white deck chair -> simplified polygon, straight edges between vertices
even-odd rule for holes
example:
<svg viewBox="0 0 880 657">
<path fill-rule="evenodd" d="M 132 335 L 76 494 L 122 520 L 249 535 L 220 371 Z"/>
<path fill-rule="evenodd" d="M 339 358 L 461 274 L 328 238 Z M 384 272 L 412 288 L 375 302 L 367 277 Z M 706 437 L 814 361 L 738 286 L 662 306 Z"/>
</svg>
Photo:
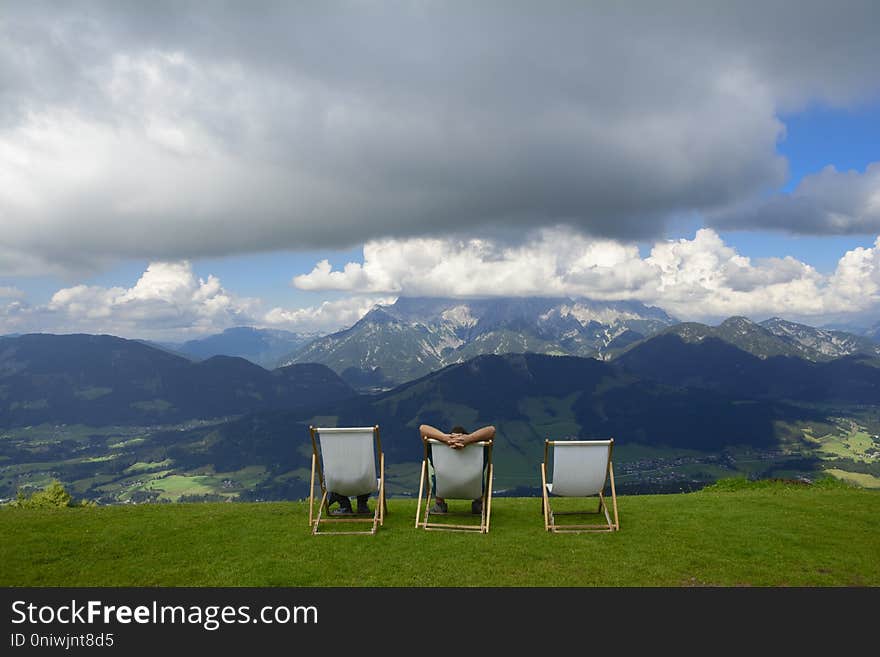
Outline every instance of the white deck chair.
<svg viewBox="0 0 880 657">
<path fill-rule="evenodd" d="M 309 505 L 309 522 L 313 534 L 375 534 L 378 525 L 384 525 L 384 516 L 387 510 L 384 483 L 384 456 L 381 447 L 378 425 L 371 427 L 329 428 L 310 427 L 313 450 Z M 328 495 L 331 491 L 347 497 L 376 492 L 378 497 L 373 517 L 358 517 L 356 513 L 349 517 L 329 517 Z M 362 531 L 320 531 L 322 523 L 371 523 L 371 529 Z M 322 494 L 316 515 L 314 511 L 314 489 L 316 473 Z"/>
<path fill-rule="evenodd" d="M 578 532 L 599 531 L 610 532 L 619 530 L 619 522 L 612 461 L 613 439 L 603 440 L 593 440 L 545 441 L 544 461 L 541 468 L 545 530 L 554 532 Z M 553 513 L 550 495 L 566 497 L 587 497 L 598 496 L 599 503 L 597 511 L 567 511 Z M 579 515 L 603 512 L 608 524 L 557 524 L 554 516 L 568 514 Z M 612 524 L 604 493 L 609 478 L 614 520 Z M 551 447 L 553 454 L 552 482 L 548 481 L 547 463 Z"/>
<path fill-rule="evenodd" d="M 454 449 L 442 442 L 423 436 L 424 456 L 421 471 L 419 496 L 415 522 L 417 528 L 488 533 L 490 525 L 493 474 L 492 455 L 493 440 L 489 440 L 472 443 L 461 449 Z M 481 499 L 482 505 L 479 524 L 457 524 L 432 521 L 430 511 L 432 498 L 437 496 L 447 499 Z M 424 518 L 420 521 L 423 496 L 425 503 Z M 448 512 L 442 515 L 473 515 L 471 514 Z M 436 486 L 436 491 L 430 477 L 432 467 Z"/>
</svg>

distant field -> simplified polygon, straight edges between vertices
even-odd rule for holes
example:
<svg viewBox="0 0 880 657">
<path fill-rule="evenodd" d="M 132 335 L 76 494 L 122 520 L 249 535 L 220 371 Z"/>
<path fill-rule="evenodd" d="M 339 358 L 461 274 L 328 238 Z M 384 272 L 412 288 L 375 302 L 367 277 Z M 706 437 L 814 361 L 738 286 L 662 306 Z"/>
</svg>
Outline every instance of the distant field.
<svg viewBox="0 0 880 657">
<path fill-rule="evenodd" d="M 0 586 L 528 586 L 673 586 L 879 586 L 880 578 L 880 491 L 845 487 L 841 484 L 801 485 L 761 482 L 734 486 L 729 490 L 670 495 L 620 496 L 621 531 L 614 534 L 551 535 L 545 532 L 537 498 L 498 498 L 493 502 L 492 531 L 487 535 L 421 531 L 414 528 L 415 500 L 391 499 L 386 524 L 375 536 L 311 536 L 307 524 L 308 511 L 305 502 L 245 503 L 152 504 L 34 511 L 0 507 Z"/>
<path fill-rule="evenodd" d="M 880 488 L 880 478 L 874 476 L 870 474 L 860 473 L 853 473 L 835 469 L 828 469 L 827 472 L 837 478 L 855 485 L 867 488 Z"/>
<path fill-rule="evenodd" d="M 203 456 L 212 450 L 213 428 L 223 426 L 220 420 L 153 427 L 46 425 L 0 430 L 0 502 L 13 499 L 17 492 L 43 488 L 56 478 L 78 498 L 96 500 L 102 504 L 155 501 L 242 499 L 247 500 L 301 499 L 308 494 L 311 443 L 304 434 L 291 443 L 286 467 L 275 465 L 287 457 L 282 452 L 257 462 L 246 444 L 235 447 L 241 453 L 219 465 Z M 693 491 L 725 477 L 816 479 L 828 475 L 865 487 L 880 488 L 880 419 L 872 408 L 822 413 L 822 421 L 776 422 L 779 444 L 759 449 L 735 444 L 711 451 L 644 445 L 617 438 L 614 455 L 615 471 L 622 493 L 664 493 Z M 564 398 L 536 397 L 523 399 L 520 405 L 521 419 L 498 422 L 495 452 L 495 488 L 500 494 L 518 496 L 535 494 L 540 486 L 539 464 L 543 456 L 544 437 L 591 436 L 570 420 L 577 394 Z M 387 462 L 388 494 L 410 498 L 418 492 L 419 461 Z M 475 411 L 464 406 L 444 410 L 475 424 Z M 328 416 L 311 418 L 317 424 L 335 424 L 338 418 Z"/>
</svg>

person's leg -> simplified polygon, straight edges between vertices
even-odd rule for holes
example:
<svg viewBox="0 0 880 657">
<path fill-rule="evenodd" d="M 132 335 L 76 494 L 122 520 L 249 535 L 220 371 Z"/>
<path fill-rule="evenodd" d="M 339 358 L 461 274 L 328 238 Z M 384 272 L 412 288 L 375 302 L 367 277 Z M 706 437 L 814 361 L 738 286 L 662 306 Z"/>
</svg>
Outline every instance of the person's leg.
<svg viewBox="0 0 880 657">
<path fill-rule="evenodd" d="M 490 448 L 484 446 L 483 451 L 483 470 L 482 491 L 485 495 L 486 474 L 488 463 L 488 449 Z M 482 497 L 472 500 L 472 514 L 482 514 Z"/>
<path fill-rule="evenodd" d="M 368 505 L 368 500 L 370 495 L 371 494 L 367 493 L 362 495 L 357 496 L 357 513 L 371 513 Z"/>
<path fill-rule="evenodd" d="M 432 446 L 429 444 L 427 447 L 427 456 L 430 467 L 431 487 L 431 491 L 436 491 L 436 477 L 434 471 L 433 457 L 432 450 Z"/>
<path fill-rule="evenodd" d="M 351 513 L 352 509 L 351 502 L 349 498 L 332 491 L 328 494 L 328 507 L 334 503 L 338 503 L 339 507 L 338 512 L 345 513 Z"/>
<path fill-rule="evenodd" d="M 436 492 L 436 476 L 434 471 L 432 455 L 432 446 L 428 444 L 427 452 L 429 461 L 431 468 L 431 490 Z M 444 499 L 435 495 L 434 500 L 436 501 L 432 512 L 437 513 L 446 513 L 446 503 Z"/>
</svg>

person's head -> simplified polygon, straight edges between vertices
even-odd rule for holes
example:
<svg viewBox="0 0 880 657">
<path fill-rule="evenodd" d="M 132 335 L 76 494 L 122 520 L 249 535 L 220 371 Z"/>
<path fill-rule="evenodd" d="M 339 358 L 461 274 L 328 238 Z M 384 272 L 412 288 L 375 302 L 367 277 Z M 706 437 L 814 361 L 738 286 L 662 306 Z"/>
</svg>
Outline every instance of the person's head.
<svg viewBox="0 0 880 657">
<path fill-rule="evenodd" d="M 459 425 L 456 425 L 451 429 L 450 434 L 468 434 L 469 432 L 463 427 Z"/>
</svg>

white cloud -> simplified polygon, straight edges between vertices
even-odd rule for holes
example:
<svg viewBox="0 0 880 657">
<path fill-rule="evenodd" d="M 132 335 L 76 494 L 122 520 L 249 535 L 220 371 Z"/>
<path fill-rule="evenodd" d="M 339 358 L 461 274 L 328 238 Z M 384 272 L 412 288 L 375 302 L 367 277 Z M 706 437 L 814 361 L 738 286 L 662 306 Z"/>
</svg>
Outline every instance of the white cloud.
<svg viewBox="0 0 880 657">
<path fill-rule="evenodd" d="M 215 275 L 197 278 L 189 261 L 152 262 L 131 288 L 76 285 L 57 290 L 45 305 L 31 306 L 24 301 L 24 294 L 15 288 L 0 286 L 0 334 L 17 332 L 88 333 L 107 333 L 123 337 L 178 341 L 220 332 L 227 328 L 242 325 L 283 329 L 304 333 L 328 333 L 350 326 L 376 304 L 394 303 L 395 296 L 353 296 L 349 298 L 323 302 L 317 306 L 291 309 L 276 307 L 266 312 L 260 299 L 241 297 L 227 290 Z"/>
<path fill-rule="evenodd" d="M 524 244 L 512 246 L 496 239 L 419 238 L 370 242 L 364 246 L 364 263 L 350 263 L 337 272 L 324 260 L 309 273 L 294 277 L 294 286 L 316 292 L 344 291 L 348 297 L 301 308 L 274 307 L 266 311 L 259 299 L 243 298 L 226 289 L 217 276 L 197 277 L 189 261 L 152 263 L 132 286 L 107 287 L 76 285 L 59 289 L 46 305 L 30 306 L 17 288 L 0 287 L 0 334 L 18 332 L 85 332 L 176 341 L 243 325 L 278 328 L 307 333 L 327 333 L 351 326 L 376 304 L 392 304 L 398 296 L 565 296 L 612 300 L 632 299 L 661 307 L 681 319 L 712 322 L 737 314 L 759 319 L 775 315 L 815 324 L 880 315 L 880 236 L 872 246 L 853 249 L 842 255 L 834 272 L 826 275 L 792 257 L 752 259 L 739 253 L 710 228 L 697 231 L 693 238 L 656 242 L 644 257 L 634 245 L 590 238 L 564 227 L 536 231 Z"/>
<path fill-rule="evenodd" d="M 827 276 L 791 256 L 753 260 L 727 245 L 712 229 L 700 229 L 693 238 L 656 242 L 647 257 L 641 257 L 637 246 L 586 237 L 563 228 L 541 230 L 523 246 L 505 247 L 488 240 L 422 239 L 376 241 L 364 246 L 364 264 L 350 263 L 337 272 L 324 260 L 309 273 L 293 278 L 294 286 L 310 290 L 344 290 L 351 293 L 390 293 L 406 296 L 426 296 L 567 295 L 611 300 L 634 299 L 662 307 L 680 318 L 708 321 L 738 314 L 756 317 L 780 315 L 803 319 L 880 308 L 880 245 L 852 250 L 843 255 L 834 274 Z"/>
<path fill-rule="evenodd" d="M 357 296 L 334 301 L 326 301 L 316 306 L 296 309 L 285 309 L 278 307 L 272 309 L 263 316 L 263 322 L 268 326 L 307 333 L 313 332 L 322 333 L 328 333 L 351 326 L 376 304 L 393 304 L 397 297 L 361 297 Z"/>
<path fill-rule="evenodd" d="M 232 326 L 250 323 L 258 300 L 236 297 L 225 290 L 214 275 L 204 279 L 196 277 L 189 262 L 153 262 L 132 288 L 77 285 L 57 291 L 45 307 L 35 309 L 31 312 L 60 332 L 81 331 L 95 333 L 109 333 L 128 337 L 173 338 L 187 334 L 211 333 Z"/>
<path fill-rule="evenodd" d="M 383 240 L 366 243 L 363 250 L 364 264 L 349 263 L 340 271 L 333 271 L 327 261 L 320 261 L 310 273 L 294 277 L 292 284 L 302 290 L 341 290 L 363 293 L 391 293 L 415 296 L 548 295 L 563 295 L 574 289 L 591 289 L 593 296 L 601 297 L 607 289 L 617 295 L 636 285 L 648 272 L 639 266 L 637 248 L 608 240 L 592 240 L 566 229 L 547 229 L 537 232 L 535 238 L 517 246 L 504 246 L 489 239 L 417 238 L 406 240 Z"/>
<path fill-rule="evenodd" d="M 774 314 L 796 316 L 820 314 L 824 307 L 819 297 L 821 277 L 815 269 L 792 258 L 762 260 L 754 262 L 723 243 L 720 237 L 710 229 L 700 229 L 692 240 L 682 239 L 655 244 L 645 262 L 657 270 L 657 277 L 640 292 L 641 297 L 655 300 L 657 304 L 680 317 L 693 319 L 720 318 L 732 315 L 765 316 Z"/>
<path fill-rule="evenodd" d="M 21 299 L 25 297 L 24 292 L 14 287 L 8 286 L 0 286 L 0 299 Z"/>
<path fill-rule="evenodd" d="M 880 237 L 878 237 L 873 247 L 869 248 L 860 247 L 847 252 L 840 260 L 836 269 L 830 280 L 830 284 L 838 296 L 838 311 L 844 312 L 850 309 L 863 310 L 873 306 L 880 295 Z"/>
<path fill-rule="evenodd" d="M 0 335 L 18 333 L 36 332 L 31 321 L 32 312 L 28 305 L 20 301 L 14 301 L 9 303 L 0 303 Z"/>
</svg>

